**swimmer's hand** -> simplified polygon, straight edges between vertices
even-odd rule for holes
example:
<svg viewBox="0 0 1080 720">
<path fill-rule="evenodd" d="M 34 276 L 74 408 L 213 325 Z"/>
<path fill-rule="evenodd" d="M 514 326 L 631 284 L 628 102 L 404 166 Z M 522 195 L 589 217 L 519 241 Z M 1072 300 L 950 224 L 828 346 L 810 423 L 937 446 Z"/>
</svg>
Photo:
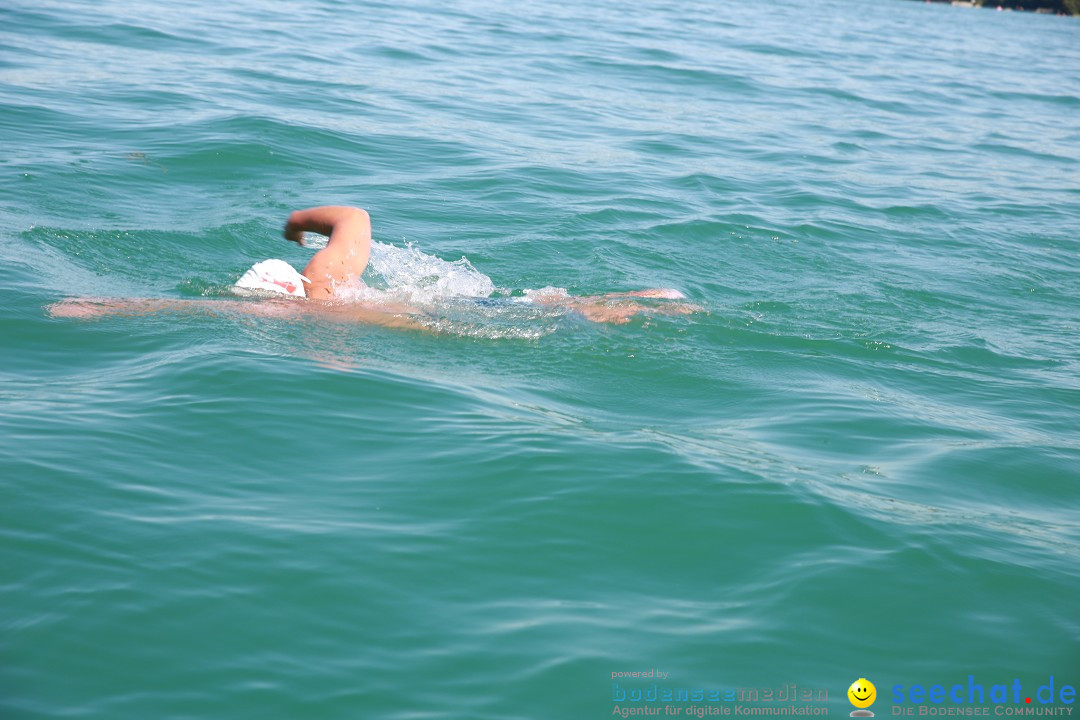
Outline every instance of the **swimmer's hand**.
<svg viewBox="0 0 1080 720">
<path fill-rule="evenodd" d="M 291 216 L 285 226 L 283 233 L 284 238 L 289 241 L 294 242 L 302 247 L 305 246 L 304 237 L 304 232 L 296 223 L 295 225 Z"/>
</svg>

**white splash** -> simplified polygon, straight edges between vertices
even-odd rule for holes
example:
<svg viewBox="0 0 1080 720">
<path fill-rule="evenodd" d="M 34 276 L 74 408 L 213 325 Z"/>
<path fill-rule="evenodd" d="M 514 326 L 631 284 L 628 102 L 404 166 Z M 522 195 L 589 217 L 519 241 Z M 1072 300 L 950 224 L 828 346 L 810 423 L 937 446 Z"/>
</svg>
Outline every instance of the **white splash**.
<svg viewBox="0 0 1080 720">
<path fill-rule="evenodd" d="M 373 241 L 369 265 L 363 278 L 369 287 L 356 290 L 356 299 L 368 299 L 376 290 L 391 294 L 397 299 L 426 305 L 453 298 L 478 297 L 488 297 L 497 289 L 490 278 L 476 269 L 466 257 L 452 262 L 421 252 L 410 244 L 400 247 Z"/>
<path fill-rule="evenodd" d="M 568 298 L 569 294 L 566 288 L 551 286 L 547 286 L 537 289 L 523 289 L 523 297 L 516 299 L 523 302 L 548 301 L 563 298 Z"/>
</svg>

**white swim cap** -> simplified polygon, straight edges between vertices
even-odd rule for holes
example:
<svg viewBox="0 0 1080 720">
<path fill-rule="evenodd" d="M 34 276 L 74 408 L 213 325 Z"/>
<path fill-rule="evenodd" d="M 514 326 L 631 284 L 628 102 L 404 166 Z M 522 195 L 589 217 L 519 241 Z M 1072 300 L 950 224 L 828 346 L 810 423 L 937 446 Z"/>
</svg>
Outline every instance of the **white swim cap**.
<svg viewBox="0 0 1080 720">
<path fill-rule="evenodd" d="M 285 261 L 278 259 L 269 259 L 253 265 L 235 284 L 234 288 L 245 290 L 261 290 L 301 297 L 306 297 L 306 292 L 302 283 L 311 281 L 303 276 Z"/>
</svg>

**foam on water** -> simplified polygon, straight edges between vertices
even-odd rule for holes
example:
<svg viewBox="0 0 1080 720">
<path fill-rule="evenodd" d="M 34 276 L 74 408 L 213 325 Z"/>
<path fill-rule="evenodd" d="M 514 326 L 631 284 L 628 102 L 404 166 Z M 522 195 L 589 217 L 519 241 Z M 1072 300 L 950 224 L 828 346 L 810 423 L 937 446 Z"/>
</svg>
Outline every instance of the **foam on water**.
<svg viewBox="0 0 1080 720">
<path fill-rule="evenodd" d="M 427 305 L 451 298 L 472 297 L 488 297 L 496 291 L 495 285 L 489 277 L 475 268 L 466 257 L 451 262 L 420 251 L 411 244 L 401 247 L 375 241 L 372 245 L 371 258 L 364 278 L 371 288 L 392 292 L 399 298 L 415 303 Z M 365 298 L 362 290 L 358 295 L 358 299 Z"/>
</svg>

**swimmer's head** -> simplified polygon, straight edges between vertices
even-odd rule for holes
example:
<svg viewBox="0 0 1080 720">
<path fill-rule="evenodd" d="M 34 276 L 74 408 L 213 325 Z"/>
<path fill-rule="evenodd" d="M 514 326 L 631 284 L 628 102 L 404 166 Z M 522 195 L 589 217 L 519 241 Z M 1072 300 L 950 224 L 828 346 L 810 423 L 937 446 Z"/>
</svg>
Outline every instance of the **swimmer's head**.
<svg viewBox="0 0 1080 720">
<path fill-rule="evenodd" d="M 243 295 L 260 294 L 259 291 L 302 297 L 306 297 L 304 282 L 311 282 L 294 269 L 291 265 L 280 259 L 270 259 L 255 264 L 234 284 L 234 292 Z"/>
</svg>

